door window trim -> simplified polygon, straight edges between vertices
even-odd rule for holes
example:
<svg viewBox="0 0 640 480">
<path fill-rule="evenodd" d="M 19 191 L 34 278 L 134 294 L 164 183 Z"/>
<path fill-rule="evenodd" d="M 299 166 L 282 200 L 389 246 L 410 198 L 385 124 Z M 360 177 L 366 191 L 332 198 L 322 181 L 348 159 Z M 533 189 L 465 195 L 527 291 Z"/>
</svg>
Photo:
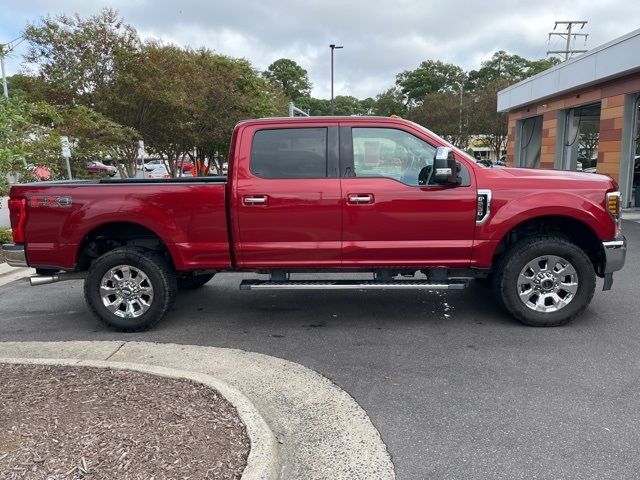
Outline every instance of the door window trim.
<svg viewBox="0 0 640 480">
<path fill-rule="evenodd" d="M 339 174 L 340 178 L 361 179 L 384 179 L 394 181 L 408 187 L 424 189 L 427 188 L 451 188 L 436 184 L 424 185 L 417 185 L 409 184 L 395 178 L 387 176 L 369 176 L 359 177 L 350 175 L 354 170 L 353 133 L 352 128 L 360 128 L 394 130 L 402 132 L 412 136 L 436 149 L 437 147 L 430 142 L 406 130 L 395 127 L 388 127 L 368 126 L 365 125 L 361 126 L 339 126 L 340 145 Z M 461 161 L 457 158 L 457 154 L 455 154 L 458 162 L 466 173 L 467 181 L 457 187 L 467 187 L 471 185 L 471 174 L 468 167 Z"/>
<path fill-rule="evenodd" d="M 249 172 L 255 177 L 264 180 L 317 180 L 335 178 L 339 178 L 339 159 L 340 155 L 339 142 L 339 134 L 337 126 L 299 126 L 279 126 L 275 127 L 259 128 L 254 131 L 251 138 L 251 142 L 249 154 Z M 252 166 L 253 152 L 253 148 L 255 137 L 258 132 L 273 130 L 290 130 L 293 129 L 326 129 L 326 173 L 324 177 L 263 177 L 254 172 Z"/>
</svg>

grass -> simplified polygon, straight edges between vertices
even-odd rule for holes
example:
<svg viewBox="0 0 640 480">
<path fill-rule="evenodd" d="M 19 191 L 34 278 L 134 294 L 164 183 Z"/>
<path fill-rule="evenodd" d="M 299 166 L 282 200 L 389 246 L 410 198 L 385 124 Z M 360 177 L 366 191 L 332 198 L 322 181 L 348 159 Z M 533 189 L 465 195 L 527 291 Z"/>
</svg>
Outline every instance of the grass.
<svg viewBox="0 0 640 480">
<path fill-rule="evenodd" d="M 11 229 L 2 227 L 0 227 L 0 244 L 5 243 L 11 243 L 12 241 Z"/>
</svg>

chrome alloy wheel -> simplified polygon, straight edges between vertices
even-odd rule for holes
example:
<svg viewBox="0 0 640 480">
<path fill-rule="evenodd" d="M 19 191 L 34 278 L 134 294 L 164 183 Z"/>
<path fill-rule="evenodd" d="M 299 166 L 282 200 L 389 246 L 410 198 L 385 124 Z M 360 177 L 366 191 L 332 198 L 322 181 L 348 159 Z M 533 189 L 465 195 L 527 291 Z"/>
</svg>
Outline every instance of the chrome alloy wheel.
<svg viewBox="0 0 640 480">
<path fill-rule="evenodd" d="M 529 308 L 535 311 L 543 313 L 550 313 L 560 310 L 569 304 L 577 293 L 579 281 L 577 272 L 573 265 L 562 257 L 550 255 L 545 255 L 536 258 L 527 263 L 520 273 L 517 282 L 517 292 L 521 301 Z"/>
<path fill-rule="evenodd" d="M 153 287 L 147 275 L 141 270 L 135 267 L 128 265 L 118 265 L 107 271 L 103 276 L 100 283 L 100 295 L 103 305 L 110 311 L 117 316 L 123 318 L 135 318 L 140 316 L 147 312 L 151 306 L 153 301 Z"/>
</svg>

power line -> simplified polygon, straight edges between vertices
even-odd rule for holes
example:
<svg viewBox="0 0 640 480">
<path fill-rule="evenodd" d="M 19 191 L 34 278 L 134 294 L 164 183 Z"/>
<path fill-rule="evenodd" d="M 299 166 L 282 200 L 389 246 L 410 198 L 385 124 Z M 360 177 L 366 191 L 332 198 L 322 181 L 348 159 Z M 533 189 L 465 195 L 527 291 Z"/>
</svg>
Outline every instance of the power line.
<svg viewBox="0 0 640 480">
<path fill-rule="evenodd" d="M 579 26 L 581 31 L 589 21 L 556 21 L 554 27 L 554 31 L 548 33 L 548 43 L 550 43 L 552 36 L 558 36 L 566 41 L 566 48 L 563 50 L 553 50 L 547 51 L 547 55 L 558 54 L 564 54 L 566 62 L 574 53 L 584 53 L 588 51 L 585 49 L 572 49 L 572 37 L 574 42 L 579 37 L 584 37 L 585 47 L 589 33 L 576 33 L 572 30 L 574 26 Z M 565 32 L 554 32 L 559 25 L 566 25 L 566 29 Z"/>
</svg>

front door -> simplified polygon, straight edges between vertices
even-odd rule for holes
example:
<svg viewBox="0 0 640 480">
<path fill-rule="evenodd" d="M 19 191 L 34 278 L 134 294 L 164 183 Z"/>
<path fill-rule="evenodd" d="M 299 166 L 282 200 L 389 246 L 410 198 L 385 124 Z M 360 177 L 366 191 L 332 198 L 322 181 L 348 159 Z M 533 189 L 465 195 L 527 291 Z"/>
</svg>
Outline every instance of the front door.
<svg viewBox="0 0 640 480">
<path fill-rule="evenodd" d="M 468 168 L 462 164 L 463 185 L 452 187 L 435 185 L 432 180 L 435 146 L 419 130 L 401 129 L 396 126 L 386 128 L 372 128 L 354 125 L 340 127 L 343 216 L 343 266 L 385 266 L 408 267 L 451 265 L 467 267 L 470 263 L 475 226 L 477 197 L 475 183 Z"/>
<path fill-rule="evenodd" d="M 286 123 L 280 127 L 271 124 L 266 130 L 256 126 L 248 127 L 242 136 L 244 144 L 240 148 L 240 158 L 236 159 L 234 203 L 237 215 L 234 243 L 241 256 L 235 260 L 244 268 L 269 267 L 284 268 L 338 267 L 341 262 L 341 190 L 338 175 L 338 127 L 316 126 L 306 123 L 301 126 Z"/>
</svg>

